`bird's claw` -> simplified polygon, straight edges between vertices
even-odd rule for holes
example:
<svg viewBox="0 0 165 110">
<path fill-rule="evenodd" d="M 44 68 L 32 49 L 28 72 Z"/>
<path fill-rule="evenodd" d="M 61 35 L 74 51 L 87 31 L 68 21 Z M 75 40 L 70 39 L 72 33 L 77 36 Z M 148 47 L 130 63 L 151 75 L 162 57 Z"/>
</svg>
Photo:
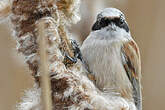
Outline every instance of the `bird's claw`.
<svg viewBox="0 0 165 110">
<path fill-rule="evenodd" d="M 76 63 L 78 58 L 79 59 L 82 61 L 82 56 L 78 45 L 76 41 L 71 39 L 71 43 L 73 52 L 74 53 L 74 57 L 70 57 L 67 53 L 65 53 L 64 64 L 67 65 L 71 65 Z"/>
</svg>

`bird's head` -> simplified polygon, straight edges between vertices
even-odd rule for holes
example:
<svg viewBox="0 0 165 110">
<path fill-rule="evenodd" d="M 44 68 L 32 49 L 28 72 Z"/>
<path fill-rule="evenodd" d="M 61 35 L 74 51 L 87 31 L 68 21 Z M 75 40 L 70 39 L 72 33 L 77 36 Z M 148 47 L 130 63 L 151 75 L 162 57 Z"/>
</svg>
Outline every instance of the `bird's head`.
<svg viewBox="0 0 165 110">
<path fill-rule="evenodd" d="M 127 33 L 129 33 L 129 28 L 127 22 L 126 22 L 124 14 L 119 10 L 115 8 L 106 8 L 97 15 L 97 19 L 92 28 L 92 32 L 93 31 L 101 30 L 106 28 L 107 30 L 114 31 L 118 31 L 119 29 L 125 31 Z"/>
</svg>

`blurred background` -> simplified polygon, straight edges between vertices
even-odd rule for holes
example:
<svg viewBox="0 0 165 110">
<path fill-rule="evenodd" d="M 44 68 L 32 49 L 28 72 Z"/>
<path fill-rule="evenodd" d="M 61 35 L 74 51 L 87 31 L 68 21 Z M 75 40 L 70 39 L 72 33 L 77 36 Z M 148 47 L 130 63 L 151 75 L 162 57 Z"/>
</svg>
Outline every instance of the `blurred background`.
<svg viewBox="0 0 165 110">
<path fill-rule="evenodd" d="M 70 30 L 73 31 L 74 35 L 81 45 L 81 42 L 86 38 L 90 31 L 92 25 L 95 19 L 96 14 L 102 9 L 106 7 L 114 7 L 120 9 L 125 14 L 133 37 L 139 46 L 140 47 L 142 63 L 142 73 L 143 79 L 142 77 L 143 93 L 143 110 L 165 110 L 164 102 L 165 98 L 165 71 L 164 73 L 165 66 L 164 61 L 165 63 L 165 35 L 164 37 L 165 31 L 165 12 L 164 14 L 165 6 L 165 0 L 106 0 L 82 0 L 81 7 L 81 15 L 82 20 L 77 24 L 73 26 Z M 33 80 L 29 73 L 31 72 L 28 69 L 26 64 L 24 64 L 23 57 L 17 53 L 15 47 L 16 47 L 16 43 L 14 39 L 11 35 L 10 27 L 7 22 L 3 22 L 0 26 L 0 71 L 0 110 L 14 110 L 16 103 L 20 102 L 22 97 L 25 90 L 33 86 Z"/>
</svg>

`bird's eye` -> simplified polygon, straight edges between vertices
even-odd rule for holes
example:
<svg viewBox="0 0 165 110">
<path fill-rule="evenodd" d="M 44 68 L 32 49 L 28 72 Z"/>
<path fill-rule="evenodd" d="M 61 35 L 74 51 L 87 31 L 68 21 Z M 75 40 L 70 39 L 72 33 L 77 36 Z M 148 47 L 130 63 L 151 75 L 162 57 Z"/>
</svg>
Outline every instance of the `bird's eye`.
<svg viewBox="0 0 165 110">
<path fill-rule="evenodd" d="M 95 23 L 92 28 L 93 31 L 97 30 L 101 30 L 100 29 L 105 27 L 109 25 L 110 21 L 109 19 L 105 18 L 100 18 L 102 19 L 98 19 Z"/>
<path fill-rule="evenodd" d="M 108 26 L 110 22 L 108 18 L 102 18 L 100 21 L 100 23 L 101 27 L 105 27 Z"/>
<path fill-rule="evenodd" d="M 125 24 L 124 19 L 122 18 L 120 18 L 119 25 L 121 26 Z"/>
</svg>

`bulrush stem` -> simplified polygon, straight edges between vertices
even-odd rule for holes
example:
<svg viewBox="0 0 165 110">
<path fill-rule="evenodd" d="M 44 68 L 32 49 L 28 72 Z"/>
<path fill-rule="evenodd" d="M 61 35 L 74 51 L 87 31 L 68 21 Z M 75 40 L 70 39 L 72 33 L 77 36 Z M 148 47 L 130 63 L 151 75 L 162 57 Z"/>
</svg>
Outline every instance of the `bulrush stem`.
<svg viewBox="0 0 165 110">
<path fill-rule="evenodd" d="M 9 2 L 8 4 L 9 0 L 5 1 L 6 0 L 2 0 L 1 2 L 0 0 L 0 18 L 8 16 L 11 11 L 10 3 Z"/>
<path fill-rule="evenodd" d="M 42 100 L 43 110 L 52 110 L 52 103 L 50 85 L 50 81 L 48 69 L 47 55 L 46 46 L 47 48 L 46 41 L 48 39 L 45 39 L 44 27 L 44 23 L 42 21 L 38 24 L 39 34 L 39 47 L 40 61 L 40 65 L 39 69 L 40 67 L 41 81 L 41 85 L 42 93 L 41 97 L 42 95 Z"/>
<path fill-rule="evenodd" d="M 68 36 L 66 32 L 65 27 L 62 25 L 61 24 L 58 28 L 59 34 L 61 38 L 62 44 L 64 45 L 62 45 L 64 49 L 65 50 L 62 50 L 67 52 L 69 56 L 73 58 L 74 56 L 74 52 L 73 54 L 71 43 L 69 41 L 67 36 Z"/>
</svg>

